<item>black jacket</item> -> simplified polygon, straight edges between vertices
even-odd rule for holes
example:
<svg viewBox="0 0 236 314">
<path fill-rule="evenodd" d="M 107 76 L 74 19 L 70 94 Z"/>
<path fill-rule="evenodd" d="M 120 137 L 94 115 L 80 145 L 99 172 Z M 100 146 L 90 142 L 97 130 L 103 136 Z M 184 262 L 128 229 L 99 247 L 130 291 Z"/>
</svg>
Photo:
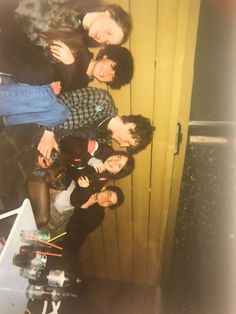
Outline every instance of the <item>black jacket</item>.
<svg viewBox="0 0 236 314">
<path fill-rule="evenodd" d="M 67 233 L 64 239 L 63 247 L 71 254 L 74 255 L 78 252 L 84 243 L 89 233 L 95 230 L 102 222 L 105 216 L 104 208 L 98 205 L 99 204 L 95 204 L 86 209 L 80 208 L 76 208 L 67 225 L 66 230 Z"/>
</svg>

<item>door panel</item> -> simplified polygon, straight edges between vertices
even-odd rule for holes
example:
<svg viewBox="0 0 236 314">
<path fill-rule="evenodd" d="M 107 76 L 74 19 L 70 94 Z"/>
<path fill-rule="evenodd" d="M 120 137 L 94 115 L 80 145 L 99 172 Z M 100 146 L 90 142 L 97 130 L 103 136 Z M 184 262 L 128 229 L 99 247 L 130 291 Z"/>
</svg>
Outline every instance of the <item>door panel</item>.
<svg viewBox="0 0 236 314">
<path fill-rule="evenodd" d="M 192 86 L 193 69 L 198 17 L 200 1 L 192 0 L 150 0 L 145 2 L 140 0 L 116 1 L 131 13 L 133 20 L 133 30 L 129 40 L 125 46 L 130 49 L 134 57 L 135 65 L 134 77 L 131 83 L 118 91 L 110 91 L 121 114 L 141 114 L 151 119 L 156 130 L 152 143 L 146 149 L 135 156 L 136 168 L 131 176 L 114 182 L 123 189 L 126 197 L 125 203 L 115 211 L 106 210 L 106 217 L 102 227 L 89 237 L 89 248 L 87 243 L 82 251 L 82 261 L 85 265 L 90 255 L 95 262 L 86 264 L 85 273 L 90 276 L 140 283 L 153 284 L 159 282 L 162 263 L 168 256 L 171 246 L 171 238 L 174 226 L 175 210 L 178 198 L 180 180 L 182 172 L 186 141 L 187 127 Z M 183 136 L 179 154 L 175 156 L 176 127 L 177 123 L 181 123 Z"/>
</svg>

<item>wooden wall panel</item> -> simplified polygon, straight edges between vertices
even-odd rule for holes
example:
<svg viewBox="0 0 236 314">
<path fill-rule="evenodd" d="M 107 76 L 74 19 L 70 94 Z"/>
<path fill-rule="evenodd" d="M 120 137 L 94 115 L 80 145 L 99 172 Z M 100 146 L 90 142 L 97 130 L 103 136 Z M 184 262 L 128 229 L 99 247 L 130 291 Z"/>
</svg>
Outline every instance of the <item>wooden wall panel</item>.
<svg viewBox="0 0 236 314">
<path fill-rule="evenodd" d="M 132 282 L 133 280 L 133 216 L 132 195 L 132 176 L 127 177 L 121 180 L 117 181 L 117 185 L 122 188 L 125 194 L 125 203 L 121 207 L 117 209 L 117 229 L 118 241 L 119 259 L 120 267 L 119 265 L 120 273 L 120 277 L 119 275 L 120 280 Z"/>
<path fill-rule="evenodd" d="M 115 280 L 119 280 L 119 266 L 118 249 L 117 234 L 116 217 L 115 212 L 108 209 L 106 211 L 106 218 L 102 226 L 104 239 L 104 252 L 106 260 L 107 268 L 108 278 Z"/>
<path fill-rule="evenodd" d="M 190 112 L 191 94 L 194 69 L 192 65 L 194 62 L 195 48 L 197 32 L 197 24 L 200 6 L 200 1 L 191 1 L 183 9 L 183 0 L 180 9 L 182 16 L 179 18 L 185 22 L 182 25 L 182 32 L 185 36 L 179 37 L 179 41 L 181 49 L 179 49 L 179 55 L 181 55 L 183 65 L 177 69 L 180 77 L 178 78 L 179 84 L 179 89 L 182 93 L 176 93 L 178 96 L 177 100 L 180 104 L 177 118 L 182 127 L 182 131 L 183 135 L 181 144 L 179 154 L 174 156 L 172 180 L 172 184 L 175 188 L 171 190 L 169 201 L 168 215 L 166 223 L 166 232 L 163 236 L 162 258 L 161 262 L 162 266 L 163 280 L 164 280 L 168 277 L 170 258 L 174 232 L 174 228 L 176 217 L 176 204 L 178 203 L 179 193 L 182 177 L 182 171 L 184 164 L 185 151 L 187 139 L 189 114 Z"/>
<path fill-rule="evenodd" d="M 118 280 L 123 280 L 132 282 L 133 280 L 132 264 L 133 258 L 133 245 L 132 222 L 132 196 L 131 192 L 132 184 L 132 176 L 116 181 L 115 184 L 120 187 L 121 187 L 125 194 L 125 201 L 124 205 L 118 208 L 116 212 L 116 227 L 112 230 L 115 230 L 117 236 L 117 240 L 118 258 L 119 262 L 118 269 L 119 273 L 115 270 Z M 124 115 L 129 115 L 131 111 L 131 85 L 127 85 L 118 90 L 108 90 L 110 91 L 119 110 L 119 114 Z M 122 0 L 117 2 L 126 10 L 129 11 L 130 9 L 130 0 Z M 114 244 L 110 243 L 110 246 L 107 246 L 107 254 L 111 254 L 114 249 Z M 130 50 L 130 40 L 128 40 L 124 46 Z M 118 145 L 114 143 L 114 148 L 119 149 Z M 107 225 L 110 225 L 110 221 L 107 221 Z M 112 0 L 110 3 L 114 3 Z"/>
<path fill-rule="evenodd" d="M 154 284 L 159 281 L 162 257 L 165 250 L 165 243 L 170 202 L 172 193 L 175 189 L 172 183 L 175 160 L 174 154 L 176 125 L 179 121 L 183 123 L 183 130 L 187 130 L 187 118 L 192 83 L 194 51 L 200 0 L 150 0 L 145 2 L 141 0 L 117 0 L 117 2 L 131 14 L 133 19 L 133 30 L 129 40 L 125 45 L 133 53 L 135 64 L 135 72 L 132 82 L 118 91 L 110 90 L 120 114 L 141 114 L 149 118 L 157 128 L 151 145 L 146 149 L 135 156 L 136 165 L 134 173 L 128 177 L 117 181 L 114 183 L 122 188 L 126 196 L 125 203 L 114 212 L 108 210 L 102 227 L 91 235 L 88 242 L 82 250 L 82 260 L 84 264 L 90 259 L 85 268 L 85 272 L 91 276 L 139 283 Z M 95 83 L 94 86 L 107 89 L 105 85 Z M 176 172 L 180 176 L 182 168 L 178 166 Z M 185 155 L 181 150 L 181 159 Z"/>
<path fill-rule="evenodd" d="M 102 227 L 98 227 L 94 232 L 90 234 L 88 241 L 88 243 L 90 251 L 90 257 L 88 257 L 92 260 L 92 264 L 93 268 L 91 269 L 87 268 L 87 272 L 86 275 L 90 277 L 105 278 L 107 277 L 107 265 L 106 258 L 104 253 L 104 249 L 103 232 Z M 87 261 L 83 259 L 83 265 Z"/>
<path fill-rule="evenodd" d="M 155 52 L 156 30 L 156 0 L 146 2 L 132 0 L 130 11 L 133 18 L 133 30 L 131 38 L 131 49 L 134 53 L 135 59 L 135 76 L 131 85 L 131 110 L 132 114 L 141 114 L 152 120 L 154 97 Z M 146 150 L 138 154 L 136 158 L 136 167 L 133 176 L 132 196 L 133 200 L 133 277 L 134 282 L 146 282 L 147 260 L 148 234 L 149 220 L 149 196 L 151 145 Z"/>
<path fill-rule="evenodd" d="M 104 268 L 106 264 L 106 270 L 109 276 L 104 276 L 104 269 L 101 273 L 98 269 L 87 267 L 86 274 L 91 275 L 96 274 L 96 277 L 101 278 L 109 278 L 119 280 L 118 279 L 132 281 L 132 277 L 131 274 L 132 266 L 130 265 L 132 256 L 132 211 L 131 202 L 132 198 L 130 193 L 131 189 L 131 176 L 130 176 L 114 183 L 122 188 L 126 196 L 124 205 L 117 209 L 117 213 L 107 211 L 106 218 L 103 225 L 103 231 L 104 247 L 100 246 L 96 247 L 95 255 L 99 249 L 104 256 Z M 130 114 L 130 85 L 126 85 L 119 91 L 108 89 L 110 93 L 111 93 L 116 104 L 119 109 L 119 113 L 125 115 Z M 119 2 L 128 12 L 129 8 L 129 1 L 121 1 Z M 97 82 L 93 82 L 92 86 L 107 89 L 105 84 L 100 84 Z M 82 260 L 86 261 L 88 255 L 85 256 L 85 252 L 82 251 Z M 119 149 L 119 146 L 114 143 L 114 148 Z M 129 49 L 129 40 L 125 46 Z M 93 234 L 93 239 L 97 238 Z M 109 2 L 113 4 L 113 1 Z"/>
<path fill-rule="evenodd" d="M 159 3 L 157 33 L 157 73 L 156 88 L 157 94 L 155 98 L 157 103 L 156 108 L 155 120 L 159 129 L 155 145 L 153 143 L 152 187 L 158 186 L 163 187 L 151 196 L 150 228 L 149 233 L 149 239 L 150 243 L 148 257 L 148 282 L 152 279 L 154 274 L 158 281 L 160 273 L 158 267 L 156 267 L 155 259 L 160 260 L 165 237 L 167 218 L 169 210 L 169 202 L 172 184 L 172 177 L 174 157 L 175 141 L 175 130 L 178 119 L 178 113 L 181 106 L 186 110 L 188 109 L 190 102 L 181 103 L 181 95 L 189 92 L 191 89 L 186 90 L 182 83 L 183 76 L 183 71 L 186 67 L 193 66 L 193 62 L 190 64 L 186 54 L 189 42 L 186 43 L 187 35 L 189 28 L 194 27 L 196 31 L 196 26 L 190 19 L 190 13 L 193 8 L 198 9 L 190 5 L 192 1 L 177 1 L 175 2 L 167 1 Z M 158 165 L 163 165 L 162 170 L 158 169 Z M 192 56 L 194 51 L 191 51 Z"/>
<path fill-rule="evenodd" d="M 80 255 L 82 256 L 83 264 L 83 273 L 87 276 L 89 276 L 90 272 L 94 269 L 93 257 L 92 259 L 89 243 L 89 236 L 88 239 L 81 249 Z"/>
</svg>

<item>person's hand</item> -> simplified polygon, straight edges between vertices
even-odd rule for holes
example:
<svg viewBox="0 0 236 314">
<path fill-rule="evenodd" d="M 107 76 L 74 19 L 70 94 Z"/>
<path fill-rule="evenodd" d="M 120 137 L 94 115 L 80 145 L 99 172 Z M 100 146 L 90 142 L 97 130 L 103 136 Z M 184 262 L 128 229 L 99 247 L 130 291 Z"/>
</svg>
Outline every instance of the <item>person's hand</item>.
<svg viewBox="0 0 236 314">
<path fill-rule="evenodd" d="M 51 158 L 47 159 L 47 158 L 41 155 L 39 155 L 37 159 L 37 166 L 43 169 L 47 168 L 53 164 L 54 162 L 55 161 Z"/>
<path fill-rule="evenodd" d="M 45 130 L 42 136 L 37 148 L 40 153 L 45 157 L 48 159 L 50 159 L 51 153 L 53 148 L 56 148 L 54 149 L 58 150 L 58 145 L 56 141 L 54 133 L 51 131 Z"/>
<path fill-rule="evenodd" d="M 85 188 L 87 188 L 89 185 L 89 180 L 87 176 L 80 176 L 77 180 L 79 186 Z"/>
<path fill-rule="evenodd" d="M 71 50 L 67 45 L 62 42 L 58 40 L 54 40 L 50 46 L 49 47 L 51 56 L 58 61 L 59 61 L 67 65 L 74 63 L 75 59 Z"/>
<path fill-rule="evenodd" d="M 101 173 L 105 171 L 106 169 L 104 164 L 101 160 L 94 157 L 93 157 L 89 159 L 88 164 L 89 165 L 93 167 L 96 171 L 96 172 Z"/>
<path fill-rule="evenodd" d="M 60 93 L 62 88 L 61 83 L 60 81 L 57 81 L 53 82 L 50 84 L 53 91 L 55 95 L 59 95 Z"/>
</svg>

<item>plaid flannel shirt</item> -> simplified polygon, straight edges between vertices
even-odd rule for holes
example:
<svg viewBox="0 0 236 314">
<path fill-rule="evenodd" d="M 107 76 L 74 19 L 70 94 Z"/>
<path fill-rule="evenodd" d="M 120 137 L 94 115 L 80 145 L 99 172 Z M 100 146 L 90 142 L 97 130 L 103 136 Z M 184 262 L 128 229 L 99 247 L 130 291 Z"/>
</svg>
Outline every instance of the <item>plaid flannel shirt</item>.
<svg viewBox="0 0 236 314">
<path fill-rule="evenodd" d="M 99 125 L 106 119 L 112 118 L 117 116 L 118 111 L 111 96 L 107 91 L 97 88 L 89 87 L 63 93 L 58 98 L 66 105 L 69 110 L 69 116 L 67 120 L 62 124 L 58 125 L 54 130 L 55 134 L 59 139 L 69 134 L 75 135 L 84 135 L 86 129 L 86 133 L 85 137 L 88 137 L 92 139 L 96 139 L 100 142 L 104 142 L 103 137 L 107 143 L 107 138 L 110 138 L 110 134 L 105 128 L 105 131 L 101 132 L 98 129 Z"/>
</svg>

